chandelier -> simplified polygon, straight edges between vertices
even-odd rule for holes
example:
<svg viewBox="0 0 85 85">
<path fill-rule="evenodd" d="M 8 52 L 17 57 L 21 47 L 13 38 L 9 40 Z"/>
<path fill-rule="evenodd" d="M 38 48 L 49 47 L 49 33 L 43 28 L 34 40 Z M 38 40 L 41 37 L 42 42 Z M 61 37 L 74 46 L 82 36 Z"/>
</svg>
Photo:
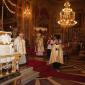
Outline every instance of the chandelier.
<svg viewBox="0 0 85 85">
<path fill-rule="evenodd" d="M 24 16 L 27 17 L 31 14 L 30 5 L 30 3 L 26 0 L 25 3 L 25 5 L 23 13 Z"/>
<path fill-rule="evenodd" d="M 64 7 L 61 11 L 60 14 L 60 20 L 58 21 L 58 25 L 59 24 L 63 27 L 70 27 L 75 25 L 76 23 L 77 25 L 77 21 L 75 21 L 75 13 L 70 6 L 70 3 L 67 1 L 68 2 L 64 3 Z"/>
<path fill-rule="evenodd" d="M 29 8 L 27 8 L 29 7 L 25 8 L 24 13 L 23 11 L 24 16 L 29 16 L 31 13 Z"/>
</svg>

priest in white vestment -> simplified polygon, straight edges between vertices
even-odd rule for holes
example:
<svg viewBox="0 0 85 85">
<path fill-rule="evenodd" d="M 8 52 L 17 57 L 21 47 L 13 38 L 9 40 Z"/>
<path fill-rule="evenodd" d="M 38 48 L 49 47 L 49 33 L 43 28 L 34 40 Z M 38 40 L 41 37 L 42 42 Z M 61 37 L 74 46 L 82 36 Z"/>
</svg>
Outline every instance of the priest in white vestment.
<svg viewBox="0 0 85 85">
<path fill-rule="evenodd" d="M 50 64 L 57 62 L 63 64 L 64 63 L 63 60 L 63 52 L 62 47 L 59 43 L 58 45 L 54 44 L 52 48 L 51 54 L 50 58 L 49 63 Z"/>
<path fill-rule="evenodd" d="M 62 63 L 63 64 L 64 64 L 63 55 L 63 50 L 62 46 L 61 41 L 56 39 L 55 42 L 55 43 L 52 48 L 50 57 L 49 64 L 52 64 L 54 68 L 59 69 Z"/>
<path fill-rule="evenodd" d="M 25 57 L 26 53 L 26 50 L 25 41 L 23 37 L 24 37 L 23 33 L 20 33 L 18 37 L 14 40 L 14 45 L 15 51 L 21 54 L 20 61 L 19 59 L 19 64 L 26 64 L 26 55 Z"/>
<path fill-rule="evenodd" d="M 38 32 L 37 37 L 35 43 L 36 43 L 35 47 L 35 51 L 37 56 L 43 56 L 44 52 L 44 45 L 43 36 L 39 33 Z"/>
</svg>

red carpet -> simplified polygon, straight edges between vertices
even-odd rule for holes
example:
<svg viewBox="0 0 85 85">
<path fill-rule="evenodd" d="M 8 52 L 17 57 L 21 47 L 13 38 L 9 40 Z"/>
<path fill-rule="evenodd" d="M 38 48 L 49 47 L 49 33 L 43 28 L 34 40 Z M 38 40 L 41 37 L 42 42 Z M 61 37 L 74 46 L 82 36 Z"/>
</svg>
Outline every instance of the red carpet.
<svg viewBox="0 0 85 85">
<path fill-rule="evenodd" d="M 32 66 L 36 72 L 37 71 L 40 72 L 40 77 L 47 77 L 51 76 L 65 79 L 77 81 L 81 82 L 85 82 L 85 76 L 74 75 L 62 73 L 60 72 L 58 72 L 51 67 L 51 66 L 45 64 L 47 63 L 42 61 L 36 60 L 29 60 L 28 62 L 28 66 Z"/>
</svg>

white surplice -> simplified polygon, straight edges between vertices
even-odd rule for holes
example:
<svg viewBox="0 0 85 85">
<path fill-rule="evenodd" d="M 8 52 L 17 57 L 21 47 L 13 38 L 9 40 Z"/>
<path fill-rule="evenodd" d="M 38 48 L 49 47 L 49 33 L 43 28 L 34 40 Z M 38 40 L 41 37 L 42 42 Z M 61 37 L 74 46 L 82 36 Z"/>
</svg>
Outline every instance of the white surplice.
<svg viewBox="0 0 85 85">
<path fill-rule="evenodd" d="M 26 51 L 25 40 L 20 38 L 21 37 L 17 37 L 14 41 L 14 45 L 15 51 L 20 53 L 21 55 L 19 62 L 19 64 L 25 64 L 26 62 L 26 55 L 25 57 Z"/>
</svg>

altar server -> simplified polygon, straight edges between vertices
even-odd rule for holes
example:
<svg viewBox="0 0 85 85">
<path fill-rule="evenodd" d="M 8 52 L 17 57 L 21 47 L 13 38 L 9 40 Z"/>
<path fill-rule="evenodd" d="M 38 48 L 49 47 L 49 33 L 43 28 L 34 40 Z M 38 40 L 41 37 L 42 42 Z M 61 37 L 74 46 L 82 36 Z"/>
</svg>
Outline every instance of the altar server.
<svg viewBox="0 0 85 85">
<path fill-rule="evenodd" d="M 19 59 L 19 64 L 26 64 L 26 55 L 25 57 L 26 53 L 26 48 L 25 44 L 24 35 L 23 33 L 20 33 L 18 37 L 17 35 L 17 37 L 14 41 L 14 45 L 15 51 L 21 54 L 20 61 Z"/>
</svg>

